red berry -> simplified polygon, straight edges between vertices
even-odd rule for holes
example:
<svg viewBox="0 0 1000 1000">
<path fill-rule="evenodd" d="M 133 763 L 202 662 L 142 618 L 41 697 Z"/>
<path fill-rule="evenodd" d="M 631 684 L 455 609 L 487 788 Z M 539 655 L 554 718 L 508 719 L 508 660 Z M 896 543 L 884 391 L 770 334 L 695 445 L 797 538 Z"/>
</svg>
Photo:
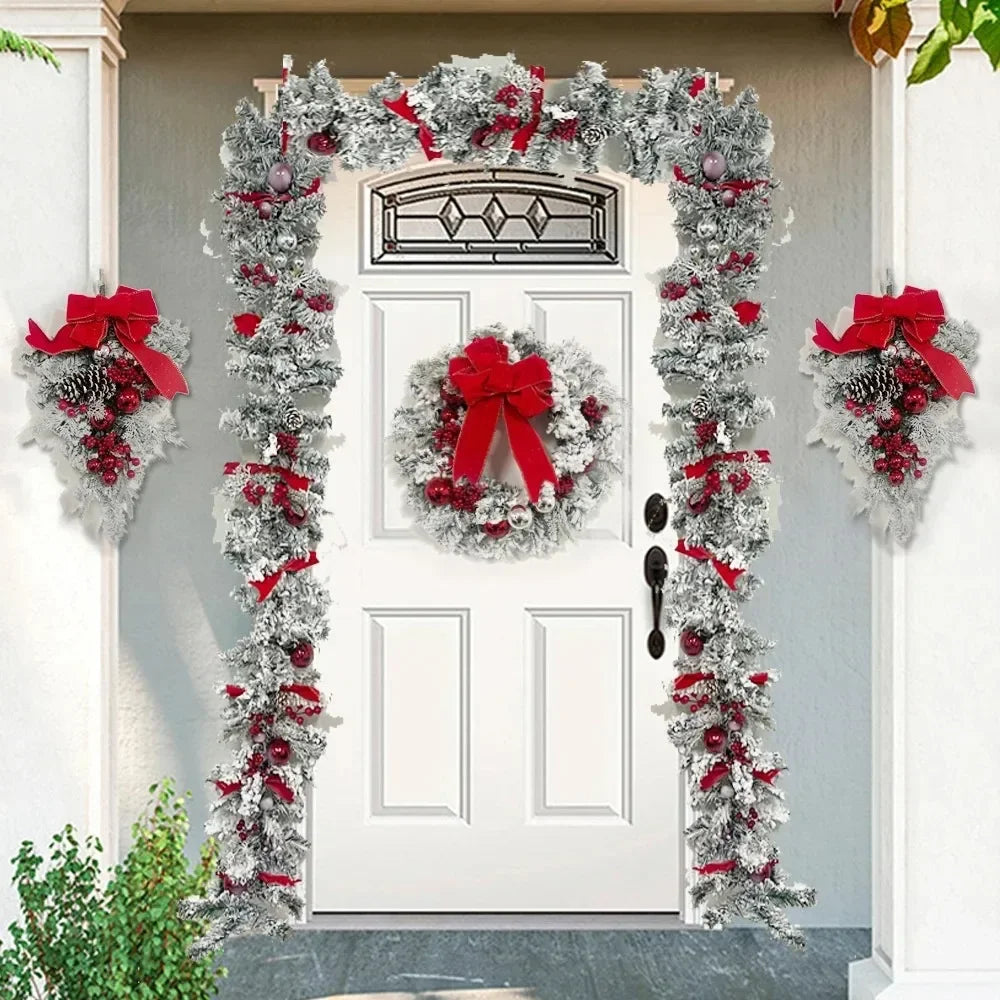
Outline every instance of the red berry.
<svg viewBox="0 0 1000 1000">
<path fill-rule="evenodd" d="M 888 478 L 890 483 L 895 486 L 902 484 L 905 478 L 905 474 L 899 470 L 893 470 L 889 472 Z"/>
<path fill-rule="evenodd" d="M 102 479 L 104 483 L 109 486 L 113 485 L 117 482 L 118 476 L 116 472 L 112 469 L 107 469 L 103 472 Z"/>
<path fill-rule="evenodd" d="M 98 472 L 101 470 L 102 466 L 101 460 L 97 458 L 92 458 L 87 461 L 86 467 L 91 472 Z"/>
</svg>

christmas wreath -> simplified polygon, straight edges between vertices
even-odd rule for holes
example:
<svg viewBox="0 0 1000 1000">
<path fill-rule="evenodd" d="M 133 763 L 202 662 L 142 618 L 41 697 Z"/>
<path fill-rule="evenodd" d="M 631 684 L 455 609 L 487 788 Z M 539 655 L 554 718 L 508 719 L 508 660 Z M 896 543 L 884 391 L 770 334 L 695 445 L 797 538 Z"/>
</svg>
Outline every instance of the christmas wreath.
<svg viewBox="0 0 1000 1000">
<path fill-rule="evenodd" d="M 152 291 L 120 287 L 113 296 L 69 294 L 64 325 L 51 339 L 33 320 L 29 320 L 28 348 L 18 358 L 18 369 L 29 381 L 32 418 L 23 440 L 36 442 L 54 454 L 60 474 L 69 485 L 64 504 L 113 541 L 124 535 L 149 464 L 163 455 L 165 444 L 182 444 L 170 407 L 174 395 L 187 392 L 187 384 L 179 368 L 188 357 L 189 331 L 179 323 L 160 318 Z"/>
<path fill-rule="evenodd" d="M 951 456 L 956 445 L 968 443 L 957 403 L 963 394 L 976 392 L 966 367 L 974 361 L 978 334 L 971 325 L 946 319 L 939 293 L 907 286 L 900 296 L 857 294 L 853 312 L 843 309 L 833 332 L 818 319 L 802 353 L 801 370 L 816 379 L 814 400 L 820 415 L 807 440 L 824 442 L 837 450 L 846 476 L 852 481 L 858 513 L 867 511 L 871 522 L 904 543 L 910 537 L 925 500 L 931 474 L 942 460 Z"/>
<path fill-rule="evenodd" d="M 500 325 L 475 331 L 469 344 L 452 347 L 414 365 L 409 376 L 410 400 L 395 412 L 392 437 L 396 463 L 407 484 L 407 496 L 422 528 L 442 549 L 490 559 L 549 553 L 580 529 L 620 475 L 621 400 L 609 382 L 605 371 L 574 341 L 548 346 L 529 330 L 508 332 Z M 497 426 L 501 424 L 524 482 L 515 485 L 483 474 Z M 538 427 L 550 441 L 547 448 Z"/>
</svg>

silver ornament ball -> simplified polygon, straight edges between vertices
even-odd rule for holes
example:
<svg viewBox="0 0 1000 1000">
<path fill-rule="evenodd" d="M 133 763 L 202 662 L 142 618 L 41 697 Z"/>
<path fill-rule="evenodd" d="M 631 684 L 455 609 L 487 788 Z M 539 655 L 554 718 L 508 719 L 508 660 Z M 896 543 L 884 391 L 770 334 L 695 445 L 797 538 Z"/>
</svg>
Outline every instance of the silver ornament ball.
<svg viewBox="0 0 1000 1000">
<path fill-rule="evenodd" d="M 286 193 L 292 185 L 293 177 L 293 172 L 291 168 L 287 163 L 281 162 L 277 162 L 270 167 L 267 176 L 267 182 L 271 189 L 280 194 Z"/>
<path fill-rule="evenodd" d="M 507 519 L 514 530 L 523 531 L 528 529 L 531 525 L 533 521 L 533 513 L 524 504 L 516 504 L 509 509 Z"/>
<path fill-rule="evenodd" d="M 277 246 L 281 249 L 287 251 L 293 250 L 297 245 L 297 239 L 294 233 L 287 231 L 282 231 L 277 235 L 276 240 Z"/>
<path fill-rule="evenodd" d="M 272 796 L 266 795 L 260 799 L 260 808 L 262 812 L 269 812 L 273 810 L 275 804 Z"/>
<path fill-rule="evenodd" d="M 288 263 L 288 257 L 283 253 L 274 254 L 273 261 L 276 268 L 282 269 L 286 267 Z"/>
<path fill-rule="evenodd" d="M 719 789 L 719 794 L 721 798 L 727 800 L 732 799 L 735 795 L 735 791 L 731 784 L 723 784 Z"/>
<path fill-rule="evenodd" d="M 702 160 L 702 171 L 707 180 L 712 181 L 718 181 L 726 171 L 727 167 L 727 163 L 725 158 L 721 152 L 716 151 L 712 151 L 705 154 Z"/>
<path fill-rule="evenodd" d="M 722 252 L 722 248 L 720 244 L 714 242 L 707 244 L 706 251 L 709 256 L 713 258 L 718 258 Z"/>
<path fill-rule="evenodd" d="M 555 499 L 553 495 L 542 495 L 534 504 L 535 509 L 542 514 L 546 514 L 551 512 L 555 509 L 556 503 Z"/>
<path fill-rule="evenodd" d="M 697 226 L 697 233 L 700 238 L 707 239 L 715 236 L 718 230 L 717 224 L 712 219 L 702 219 Z"/>
</svg>

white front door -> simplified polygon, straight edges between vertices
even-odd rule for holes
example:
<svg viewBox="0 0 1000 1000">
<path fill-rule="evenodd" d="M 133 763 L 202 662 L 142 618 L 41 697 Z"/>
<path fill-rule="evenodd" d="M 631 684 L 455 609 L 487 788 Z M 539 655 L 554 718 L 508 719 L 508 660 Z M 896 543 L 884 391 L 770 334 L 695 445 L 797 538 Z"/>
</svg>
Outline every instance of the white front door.
<svg viewBox="0 0 1000 1000">
<path fill-rule="evenodd" d="M 642 521 L 647 495 L 667 492 L 661 385 L 649 361 L 659 312 L 653 272 L 673 258 L 677 250 L 665 190 L 609 176 L 563 178 L 520 171 L 422 167 L 390 176 L 342 173 L 323 190 L 328 201 L 316 266 L 339 285 L 338 340 L 345 373 L 331 401 L 334 440 L 322 571 L 333 593 L 332 638 L 322 645 L 320 666 L 333 713 L 343 718 L 316 773 L 312 818 L 312 912 L 669 912 L 680 908 L 681 829 L 678 761 L 652 705 L 662 703 L 671 656 L 654 662 L 645 650 L 652 603 L 643 575 L 643 556 L 650 543 L 673 548 L 669 529 L 654 537 Z M 626 401 L 625 481 L 581 538 L 549 558 L 499 565 L 441 553 L 413 531 L 386 440 L 412 362 L 467 339 L 471 330 L 497 322 L 512 328 L 531 325 L 550 341 L 575 338 L 604 364 Z"/>
</svg>

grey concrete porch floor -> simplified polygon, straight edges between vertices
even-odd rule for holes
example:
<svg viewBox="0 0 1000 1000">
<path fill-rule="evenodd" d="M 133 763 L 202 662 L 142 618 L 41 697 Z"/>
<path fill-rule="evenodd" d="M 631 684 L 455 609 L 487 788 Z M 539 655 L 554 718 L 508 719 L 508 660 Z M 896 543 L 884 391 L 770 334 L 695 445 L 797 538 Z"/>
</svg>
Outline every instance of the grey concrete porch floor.
<svg viewBox="0 0 1000 1000">
<path fill-rule="evenodd" d="M 818 929 L 809 931 L 806 951 L 792 951 L 757 929 L 737 929 L 719 933 L 680 929 L 661 931 L 363 931 L 301 930 L 285 941 L 250 937 L 229 942 L 222 957 L 230 972 L 220 991 L 221 1000 L 316 1000 L 320 998 L 363 1000 L 847 1000 L 847 963 L 870 954 L 870 932 L 866 929 Z"/>
</svg>

